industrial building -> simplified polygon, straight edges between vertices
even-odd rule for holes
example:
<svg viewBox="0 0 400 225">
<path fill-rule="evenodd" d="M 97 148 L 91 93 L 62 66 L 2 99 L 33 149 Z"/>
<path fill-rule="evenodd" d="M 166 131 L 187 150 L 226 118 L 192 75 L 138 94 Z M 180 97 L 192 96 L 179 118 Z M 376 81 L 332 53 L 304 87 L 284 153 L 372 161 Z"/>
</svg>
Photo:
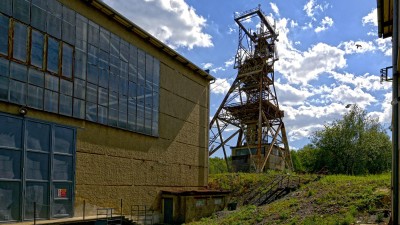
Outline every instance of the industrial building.
<svg viewBox="0 0 400 225">
<path fill-rule="evenodd" d="M 172 200 L 178 193 L 193 193 L 197 190 L 202 195 L 190 200 L 199 210 L 210 208 L 208 204 L 224 204 L 225 193 L 200 191 L 207 186 L 208 164 L 209 84 L 214 78 L 99 0 L 0 0 L 0 223 L 33 220 L 35 204 L 38 219 L 46 220 L 51 219 L 96 215 L 98 208 L 114 208 L 118 212 L 123 201 L 123 215 L 130 215 L 132 205 L 145 206 L 154 210 L 154 220 L 161 222 L 174 222 L 177 208 Z M 189 221 L 188 215 L 184 220 Z"/>
</svg>

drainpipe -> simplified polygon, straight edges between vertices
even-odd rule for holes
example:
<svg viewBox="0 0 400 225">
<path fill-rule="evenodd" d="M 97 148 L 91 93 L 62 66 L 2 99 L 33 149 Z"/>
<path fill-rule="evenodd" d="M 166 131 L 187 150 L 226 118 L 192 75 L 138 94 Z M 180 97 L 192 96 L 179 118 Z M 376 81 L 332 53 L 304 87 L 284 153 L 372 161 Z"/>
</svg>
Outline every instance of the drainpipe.
<svg viewBox="0 0 400 225">
<path fill-rule="evenodd" d="M 399 106 L 398 102 L 399 98 L 399 89 L 398 91 L 399 83 L 399 75 L 397 62 L 398 58 L 398 46 L 399 36 L 398 19 L 399 5 L 398 0 L 393 0 L 393 26 L 392 53 L 393 75 L 393 102 L 392 100 L 393 108 L 393 116 L 392 114 L 393 122 L 393 130 L 392 137 L 393 143 L 392 166 L 392 221 L 394 225 L 399 225 L 399 162 L 399 119 Z"/>
</svg>

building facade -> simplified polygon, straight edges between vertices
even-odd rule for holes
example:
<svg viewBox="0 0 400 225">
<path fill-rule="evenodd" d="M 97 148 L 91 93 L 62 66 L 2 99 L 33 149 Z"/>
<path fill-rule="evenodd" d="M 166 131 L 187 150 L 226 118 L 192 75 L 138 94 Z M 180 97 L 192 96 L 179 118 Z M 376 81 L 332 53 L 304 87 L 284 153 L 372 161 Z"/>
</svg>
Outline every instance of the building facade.
<svg viewBox="0 0 400 225">
<path fill-rule="evenodd" d="M 100 1 L 78 0 L 1 0 L 0 5 L 0 222 L 24 221 L 33 219 L 33 206 L 36 205 L 37 216 L 41 219 L 81 216 L 83 211 L 88 215 L 95 215 L 97 208 L 108 207 L 118 209 L 122 199 L 125 205 L 123 214 L 129 214 L 130 205 L 145 205 L 160 211 L 161 200 L 160 193 L 163 189 L 174 190 L 192 190 L 204 188 L 207 184 L 208 168 L 208 150 L 209 83 L 214 78 Z"/>
</svg>

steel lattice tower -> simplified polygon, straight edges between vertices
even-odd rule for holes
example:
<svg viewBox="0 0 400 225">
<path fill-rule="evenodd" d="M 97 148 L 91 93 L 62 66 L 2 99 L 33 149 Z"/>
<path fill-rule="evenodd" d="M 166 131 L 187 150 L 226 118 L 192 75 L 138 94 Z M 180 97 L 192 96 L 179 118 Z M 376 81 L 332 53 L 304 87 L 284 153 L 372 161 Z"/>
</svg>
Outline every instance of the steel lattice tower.
<svg viewBox="0 0 400 225">
<path fill-rule="evenodd" d="M 227 161 L 227 143 L 234 142 L 236 137 L 236 146 L 229 146 L 232 151 L 232 163 L 234 171 L 249 171 L 262 172 L 267 168 L 284 170 L 284 168 L 292 169 L 292 163 L 284 124 L 282 120 L 284 113 L 279 107 L 274 84 L 274 64 L 278 59 L 275 46 L 278 35 L 275 30 L 275 26 L 271 24 L 259 7 L 235 16 L 235 21 L 239 27 L 239 40 L 234 67 L 238 73 L 229 90 L 215 114 L 210 123 L 209 157 L 221 148 Z M 256 24 L 253 28 L 245 27 Z"/>
</svg>

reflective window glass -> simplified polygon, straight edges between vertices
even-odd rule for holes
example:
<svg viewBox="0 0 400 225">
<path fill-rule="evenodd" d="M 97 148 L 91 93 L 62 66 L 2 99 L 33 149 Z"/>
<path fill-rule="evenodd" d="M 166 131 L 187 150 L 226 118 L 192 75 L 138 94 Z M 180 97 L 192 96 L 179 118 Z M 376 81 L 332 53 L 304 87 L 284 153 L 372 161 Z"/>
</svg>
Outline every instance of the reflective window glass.
<svg viewBox="0 0 400 225">
<path fill-rule="evenodd" d="M 72 78 L 72 70 L 73 52 L 73 48 L 70 46 L 66 44 L 63 44 L 62 55 L 62 76 L 66 77 L 67 78 Z"/>
<path fill-rule="evenodd" d="M 109 108 L 109 115 L 108 124 L 111 126 L 117 127 L 118 123 L 118 110 Z"/>
<path fill-rule="evenodd" d="M 127 103 L 128 101 L 127 96 L 121 96 L 120 94 L 119 99 L 119 105 L 118 103 L 119 107 L 118 108 L 120 112 L 127 113 L 127 107 L 128 107 Z"/>
<path fill-rule="evenodd" d="M 76 50 L 75 53 L 75 59 L 74 72 L 74 76 L 81 79 L 86 79 L 86 54 L 83 52 L 79 50 Z"/>
<path fill-rule="evenodd" d="M 18 63 L 12 62 L 11 61 L 10 76 L 11 78 L 22 81 L 26 82 L 27 80 L 27 67 L 24 65 Z"/>
<path fill-rule="evenodd" d="M 56 92 L 51 91 L 47 90 L 45 90 L 45 94 L 44 109 L 46 111 L 56 113 L 58 112 L 58 95 L 60 95 Z"/>
<path fill-rule="evenodd" d="M 6 77 L 4 77 L 0 76 L 0 100 L 8 101 L 8 93 L 9 83 L 9 79 Z"/>
<path fill-rule="evenodd" d="M 86 95 L 86 82 L 84 80 L 76 79 L 74 81 L 74 97 L 80 98 L 81 99 L 85 99 Z"/>
<path fill-rule="evenodd" d="M 4 16 L 0 14 L 0 53 L 6 55 L 8 55 L 8 41 L 9 25 L 9 21 L 8 17 Z"/>
<path fill-rule="evenodd" d="M 138 83 L 140 84 L 144 84 L 145 82 L 145 65 L 146 67 L 145 60 L 145 52 L 139 49 L 138 50 Z"/>
<path fill-rule="evenodd" d="M 64 94 L 68 96 L 72 96 L 73 90 L 73 83 L 70 81 L 62 79 L 60 79 L 60 93 Z"/>
<path fill-rule="evenodd" d="M 9 60 L 5 59 L 0 57 L 0 76 L 3 76 L 8 77 L 9 75 Z"/>
<path fill-rule="evenodd" d="M 118 125 L 119 128 L 123 128 L 126 129 L 127 127 L 127 113 L 125 112 L 119 112 Z"/>
<path fill-rule="evenodd" d="M 91 21 L 89 21 L 88 25 L 88 43 L 89 43 L 95 46 L 99 46 L 99 25 L 96 24 Z"/>
<path fill-rule="evenodd" d="M 109 94 L 109 107 L 114 109 L 118 110 L 118 93 L 117 93 L 110 91 Z"/>
<path fill-rule="evenodd" d="M 108 122 L 108 108 L 100 105 L 98 107 L 98 122 L 102 124 L 105 124 L 105 126 Z"/>
<path fill-rule="evenodd" d="M 63 115 L 70 116 L 72 116 L 72 98 L 73 97 L 61 94 L 60 93 L 59 108 L 59 113 Z"/>
<path fill-rule="evenodd" d="M 123 61 L 121 61 L 120 70 L 120 76 L 126 79 L 128 79 L 128 63 Z"/>
<path fill-rule="evenodd" d="M 40 87 L 44 87 L 44 73 L 35 69 L 31 68 L 30 67 L 28 74 L 28 82 L 31 84 L 33 84 Z"/>
<path fill-rule="evenodd" d="M 74 98 L 73 115 L 76 118 L 85 119 L 85 101 L 83 100 L 78 99 Z"/>
<path fill-rule="evenodd" d="M 62 32 L 62 36 L 63 40 L 71 44 L 75 44 L 74 39 L 75 41 L 75 12 L 72 10 L 66 7 L 63 7 L 63 17 Z"/>
<path fill-rule="evenodd" d="M 96 65 L 88 64 L 87 79 L 87 81 L 95 84 L 98 84 L 99 74 L 99 70 L 97 66 Z"/>
<path fill-rule="evenodd" d="M 86 99 L 88 102 L 97 103 L 97 86 L 89 83 L 87 83 L 87 92 L 86 97 L 87 97 Z"/>
<path fill-rule="evenodd" d="M 111 34 L 110 43 L 110 54 L 119 58 L 119 42 L 120 38 L 113 34 Z"/>
<path fill-rule="evenodd" d="M 132 131 L 136 131 L 136 114 L 128 114 L 128 126 L 127 128 Z"/>
<path fill-rule="evenodd" d="M 48 167 L 49 167 L 48 163 L 49 159 L 49 154 L 45 153 L 41 153 L 29 152 L 27 153 L 26 162 L 26 179 L 33 180 L 48 180 L 49 178 L 49 172 Z"/>
<path fill-rule="evenodd" d="M 22 145 L 21 146 L 22 141 L 21 137 L 22 129 L 22 120 L 14 118 L 2 116 L 0 116 L 0 124 L 3 126 L 0 126 L 0 146 L 4 147 L 21 149 Z"/>
<path fill-rule="evenodd" d="M 25 105 L 26 103 L 26 83 L 21 82 L 13 80 L 10 80 L 10 85 L 9 89 L 10 95 L 9 93 L 10 101 L 11 102 L 21 105 Z"/>
<path fill-rule="evenodd" d="M 99 86 L 106 88 L 108 88 L 109 76 L 108 69 L 100 69 L 98 70 L 99 74 Z"/>
<path fill-rule="evenodd" d="M 18 182 L 0 182 L 0 202 L 3 204 L 0 204 L 0 213 L 1 211 L 3 216 L 0 220 L 1 221 L 7 221 L 12 220 L 16 221 L 20 220 L 20 194 L 21 196 L 20 183 Z"/>
<path fill-rule="evenodd" d="M 9 150 L 4 149 L 0 149 L 0 178 L 7 179 L 20 179 L 21 177 L 21 164 L 20 166 L 21 158 L 21 151 Z"/>
<path fill-rule="evenodd" d="M 46 23 L 47 13 L 45 7 L 46 6 L 44 3 L 44 6 L 34 5 L 33 1 L 32 3 L 31 12 L 32 15 L 31 20 L 31 25 L 37 29 L 38 29 L 44 32 L 46 31 Z"/>
<path fill-rule="evenodd" d="M 61 18 L 58 17 L 49 12 L 47 15 L 47 23 L 46 25 L 48 34 L 52 35 L 52 36 L 60 39 L 61 37 Z M 51 2 L 57 2 L 55 1 L 48 1 Z"/>
<path fill-rule="evenodd" d="M 55 217 L 65 217 L 72 216 L 73 211 L 72 202 L 72 188 L 70 183 L 66 183 L 57 182 L 53 183 L 54 187 L 53 188 L 54 197 L 52 211 L 52 216 Z"/>
<path fill-rule="evenodd" d="M 27 139 L 26 143 L 29 150 L 37 150 L 44 151 L 48 152 L 50 148 L 50 127 L 48 124 L 44 124 L 35 122 L 27 121 L 26 126 L 26 135 Z"/>
<path fill-rule="evenodd" d="M 12 0 L 1 0 L 0 3 L 0 12 L 2 12 L 3 13 L 11 16 L 12 14 Z"/>
<path fill-rule="evenodd" d="M 128 95 L 128 80 L 124 78 L 120 78 L 119 81 L 120 81 L 119 84 L 119 93 L 122 95 Z"/>
<path fill-rule="evenodd" d="M 47 1 L 48 9 L 48 11 L 52 13 L 52 14 L 58 18 L 61 18 L 62 16 L 62 4 L 60 2 L 56 1 Z"/>
<path fill-rule="evenodd" d="M 37 87 L 38 86 L 29 85 L 28 88 L 28 97 L 27 102 L 28 106 L 38 109 L 43 109 L 43 88 Z"/>
<path fill-rule="evenodd" d="M 86 119 L 93 122 L 97 122 L 97 105 L 96 103 L 86 102 Z"/>
<path fill-rule="evenodd" d="M 96 46 L 92 45 L 89 44 L 88 47 L 88 63 L 90 64 L 97 65 L 97 61 L 98 49 Z"/>
<path fill-rule="evenodd" d="M 131 114 L 135 114 L 136 116 L 136 98 L 130 98 L 129 96 L 128 101 L 128 113 Z"/>
<path fill-rule="evenodd" d="M 110 74 L 109 77 L 109 89 L 113 91 L 118 92 L 119 84 L 119 77 L 116 75 Z"/>
<path fill-rule="evenodd" d="M 31 44 L 31 64 L 37 67 L 41 68 L 43 67 L 44 41 L 44 35 L 38 31 L 32 30 L 31 39 L 32 37 Z"/>
<path fill-rule="evenodd" d="M 159 86 L 160 74 L 160 64 L 159 60 L 155 59 L 154 58 L 153 71 L 153 81 L 154 85 Z"/>
<path fill-rule="evenodd" d="M 108 90 L 103 88 L 99 87 L 98 92 L 99 92 L 98 97 L 98 104 L 105 106 L 109 105 L 108 104 Z"/>
<path fill-rule="evenodd" d="M 74 138 L 74 132 L 72 129 L 61 127 L 55 126 L 54 129 L 54 152 L 59 153 L 73 154 Z"/>
<path fill-rule="evenodd" d="M 110 32 L 105 29 L 101 27 L 100 28 L 100 45 L 99 47 L 103 50 L 107 52 L 109 52 L 109 46 L 110 46 L 109 42 L 110 36 Z"/>
<path fill-rule="evenodd" d="M 13 56 L 14 58 L 22 61 L 25 62 L 27 57 L 27 41 L 28 39 L 27 26 L 23 24 L 14 21 L 14 28 L 13 47 Z"/>
<path fill-rule="evenodd" d="M 72 180 L 72 158 L 71 156 L 55 155 L 54 154 L 53 167 L 53 179 L 56 180 Z"/>
<path fill-rule="evenodd" d="M 59 90 L 59 79 L 60 81 L 59 77 L 54 76 L 49 74 L 46 74 L 45 77 L 45 85 L 46 89 L 47 89 L 58 92 Z"/>
<path fill-rule="evenodd" d="M 26 0 L 14 0 L 13 3 L 13 17 L 27 24 L 31 23 L 30 22 L 30 1 Z"/>
<path fill-rule="evenodd" d="M 47 54 L 47 70 L 51 72 L 56 73 L 58 74 L 59 70 L 58 68 L 59 56 L 59 42 L 55 39 L 49 37 L 48 39 Z"/>
<path fill-rule="evenodd" d="M 25 208 L 25 219 L 33 219 L 34 217 L 34 203 L 36 203 L 36 218 L 39 219 L 44 219 L 48 218 L 49 204 L 48 200 L 49 192 L 49 187 L 47 181 L 46 183 L 40 182 L 27 182 L 26 185 Z"/>
<path fill-rule="evenodd" d="M 120 44 L 120 59 L 125 62 L 128 62 L 129 56 L 129 44 L 125 41 L 121 39 Z"/>
<path fill-rule="evenodd" d="M 153 80 L 153 57 L 151 55 L 147 54 L 146 54 L 146 82 L 150 82 L 150 84 Z"/>
</svg>

